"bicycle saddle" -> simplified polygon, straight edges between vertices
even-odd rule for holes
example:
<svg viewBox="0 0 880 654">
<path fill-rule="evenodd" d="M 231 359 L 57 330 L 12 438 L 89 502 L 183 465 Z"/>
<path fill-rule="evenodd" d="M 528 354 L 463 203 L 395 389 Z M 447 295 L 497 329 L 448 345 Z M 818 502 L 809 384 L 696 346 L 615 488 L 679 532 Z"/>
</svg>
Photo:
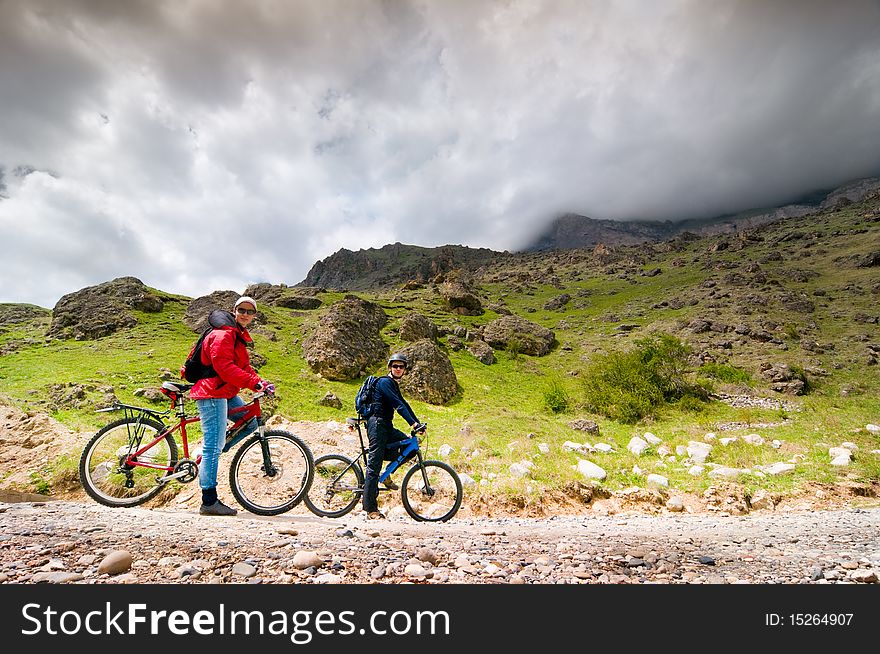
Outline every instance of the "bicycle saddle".
<svg viewBox="0 0 880 654">
<path fill-rule="evenodd" d="M 162 388 L 172 392 L 183 393 L 187 391 L 193 387 L 193 384 L 180 383 L 176 382 L 168 381 L 162 382 Z"/>
</svg>

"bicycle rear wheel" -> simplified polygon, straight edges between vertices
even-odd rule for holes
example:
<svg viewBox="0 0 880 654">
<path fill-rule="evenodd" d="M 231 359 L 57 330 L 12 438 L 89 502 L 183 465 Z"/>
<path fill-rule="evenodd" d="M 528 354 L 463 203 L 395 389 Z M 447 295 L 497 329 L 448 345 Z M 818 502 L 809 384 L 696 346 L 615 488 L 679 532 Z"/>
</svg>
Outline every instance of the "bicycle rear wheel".
<svg viewBox="0 0 880 654">
<path fill-rule="evenodd" d="M 452 467 L 441 461 L 427 460 L 412 466 L 404 476 L 401 486 L 402 502 L 405 509 L 410 516 L 419 521 L 441 522 L 451 519 L 460 508 L 463 496 L 462 484 L 457 474 Z"/>
<path fill-rule="evenodd" d="M 360 500 L 364 483 L 364 475 L 359 465 L 342 455 L 332 454 L 319 457 L 315 462 L 315 474 L 312 486 L 303 501 L 312 513 L 324 517 L 336 518 L 348 514 Z"/>
<path fill-rule="evenodd" d="M 95 434 L 84 448 L 79 465 L 79 477 L 84 490 L 96 501 L 104 505 L 114 507 L 128 507 L 142 504 L 157 495 L 167 482 L 161 480 L 168 474 L 167 470 L 126 464 L 129 455 L 152 441 L 158 434 L 166 429 L 161 422 L 149 419 L 123 418 L 107 425 Z M 140 461 L 171 468 L 177 464 L 178 451 L 173 438 L 169 433 L 140 456 Z"/>
<path fill-rule="evenodd" d="M 312 482 L 314 471 L 314 461 L 310 448 L 298 437 L 283 430 L 270 430 L 261 437 L 258 433 L 245 441 L 236 452 L 230 468 L 230 487 L 237 501 L 249 511 L 258 515 L 276 515 L 286 512 L 303 500 Z"/>
</svg>

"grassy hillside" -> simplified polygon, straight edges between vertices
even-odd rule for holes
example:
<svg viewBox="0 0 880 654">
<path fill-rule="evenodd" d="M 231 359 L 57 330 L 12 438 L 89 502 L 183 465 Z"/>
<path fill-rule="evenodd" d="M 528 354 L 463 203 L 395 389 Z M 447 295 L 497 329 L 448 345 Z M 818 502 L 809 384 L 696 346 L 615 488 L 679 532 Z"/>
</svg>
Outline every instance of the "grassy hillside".
<svg viewBox="0 0 880 654">
<path fill-rule="evenodd" d="M 735 483 L 747 497 L 759 489 L 787 496 L 844 486 L 861 495 L 877 495 L 880 472 L 880 439 L 865 426 L 880 423 L 880 337 L 877 324 L 880 277 L 877 265 L 859 265 L 880 249 L 880 201 L 876 197 L 847 207 L 761 227 L 744 234 L 617 248 L 608 253 L 583 250 L 513 255 L 480 270 L 473 279 L 485 306 L 498 305 L 555 331 L 558 344 L 543 358 L 498 350 L 495 365 L 483 365 L 465 349 L 447 351 L 459 381 L 460 393 L 445 407 L 412 402 L 418 417 L 429 422 L 429 457 L 445 442 L 455 448 L 448 460 L 478 483 L 467 493 L 470 502 L 500 498 L 521 506 L 537 505 L 551 496 L 577 495 L 583 479 L 574 467 L 580 457 L 590 459 L 609 473 L 599 487 L 610 492 L 645 486 L 648 473 L 667 476 L 671 493 L 704 494 L 710 487 Z M 46 341 L 47 316 L 0 325 L 0 401 L 31 411 L 44 411 L 73 428 L 89 431 L 108 421 L 106 414 L 93 413 L 109 391 L 125 402 L 152 405 L 134 392 L 159 385 L 163 368 L 176 373 L 195 336 L 181 321 L 188 300 L 156 290 L 167 303 L 160 313 L 136 313 L 137 327 L 94 341 Z M 585 410 L 583 377 L 598 354 L 630 348 L 637 339 L 656 333 L 670 333 L 692 348 L 691 375 L 712 386 L 718 397 L 737 396 L 697 407 L 669 406 L 633 425 L 617 422 Z M 331 382 L 314 375 L 303 360 L 301 344 L 322 313 L 261 306 L 267 321 L 252 328 L 256 351 L 268 360 L 260 374 L 279 384 L 275 411 L 295 420 L 341 420 L 350 415 L 359 381 Z M 447 312 L 438 293 L 432 287 L 358 294 L 381 304 L 391 319 L 382 334 L 393 350 L 401 318 L 413 310 L 442 326 L 476 328 L 500 316 L 491 310 L 479 316 L 460 316 Z M 678 448 L 715 433 L 708 462 L 750 471 L 728 480 L 691 473 Z M 808 384 L 809 393 L 795 397 L 770 391 L 761 366 L 785 362 Z M 831 467 L 828 448 L 854 442 L 858 449 L 850 467 Z M 626 450 L 627 442 L 649 431 L 663 442 L 637 457 Z M 610 444 L 613 453 L 576 454 L 561 447 L 567 441 Z M 755 466 L 794 461 L 795 471 L 781 476 L 764 475 Z M 599 424 L 599 437 L 575 430 L 568 424 L 583 417 Z M 57 399 L 76 384 L 85 387 L 79 408 Z M 320 406 L 317 401 L 330 390 L 344 401 L 342 410 Z M 533 465 L 526 479 L 510 474 L 510 465 L 525 460 Z M 565 293 L 572 299 L 561 309 L 544 309 L 548 301 Z M 757 447 L 741 437 L 758 433 L 768 443 Z M 326 306 L 343 297 L 341 293 L 318 294 Z M 725 447 L 720 438 L 739 437 Z M 52 480 L 50 469 L 38 478 Z"/>
</svg>

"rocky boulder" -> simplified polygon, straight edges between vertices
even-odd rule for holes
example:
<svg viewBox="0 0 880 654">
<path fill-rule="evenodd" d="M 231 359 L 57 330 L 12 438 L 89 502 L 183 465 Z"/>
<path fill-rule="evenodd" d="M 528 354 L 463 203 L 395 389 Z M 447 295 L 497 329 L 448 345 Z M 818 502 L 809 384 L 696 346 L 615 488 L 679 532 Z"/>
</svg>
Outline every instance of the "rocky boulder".
<svg viewBox="0 0 880 654">
<path fill-rule="evenodd" d="M 482 304 L 472 288 L 464 282 L 457 280 L 445 281 L 440 287 L 440 293 L 449 309 L 453 312 L 462 315 L 481 315 L 483 312 Z"/>
<path fill-rule="evenodd" d="M 770 388 L 777 392 L 792 395 L 802 395 L 806 390 L 806 383 L 788 364 L 782 363 L 765 363 L 761 365 L 760 373 L 762 378 L 770 383 Z"/>
<path fill-rule="evenodd" d="M 482 336 L 484 341 L 494 348 L 514 350 L 523 354 L 538 356 L 546 355 L 555 341 L 555 336 L 554 332 L 533 322 L 520 317 L 511 315 L 499 318 L 487 324 L 483 329 Z"/>
<path fill-rule="evenodd" d="M 295 290 L 283 284 L 277 285 L 266 283 L 251 284 L 245 291 L 245 295 L 251 296 L 259 303 L 298 310 L 311 310 L 322 306 L 322 301 L 316 295 L 318 288 L 303 288 Z"/>
<path fill-rule="evenodd" d="M 208 327 L 208 317 L 211 312 L 217 309 L 231 311 L 234 304 L 241 294 L 231 291 L 226 290 L 212 292 L 211 294 L 194 299 L 188 304 L 182 321 L 192 330 L 199 333 Z M 259 304 L 260 300 L 255 297 L 255 299 Z"/>
<path fill-rule="evenodd" d="M 88 340 L 106 336 L 120 329 L 134 326 L 138 321 L 130 312 L 134 310 L 149 312 L 160 312 L 163 307 L 163 301 L 149 290 L 141 281 L 133 277 L 122 277 L 63 296 L 54 307 L 52 313 L 52 322 L 46 335 L 58 338 L 74 338 L 78 340 Z"/>
<path fill-rule="evenodd" d="M 481 340 L 474 340 L 467 348 L 469 352 L 483 364 L 488 365 L 495 363 L 495 358 L 493 349 L 488 344 Z"/>
<path fill-rule="evenodd" d="M 401 384 L 404 395 L 432 404 L 438 405 L 448 403 L 455 395 L 458 388 L 457 378 L 452 365 L 446 354 L 432 340 L 424 339 L 403 347 L 400 352 L 407 356 L 410 362 L 409 369 Z"/>
<path fill-rule="evenodd" d="M 571 300 L 571 295 L 565 293 L 548 300 L 543 307 L 546 310 L 562 310 L 568 305 Z"/>
<path fill-rule="evenodd" d="M 421 314 L 415 313 L 409 313 L 401 322 L 399 334 L 401 339 L 408 342 L 418 341 L 423 339 L 434 340 L 438 337 L 439 331 L 436 324 Z"/>
<path fill-rule="evenodd" d="M 333 304 L 320 320 L 317 328 L 303 343 L 304 357 L 312 371 L 330 380 L 342 381 L 364 376 L 368 370 L 384 360 L 389 348 L 382 339 L 380 331 L 387 321 L 387 316 L 379 305 L 348 295 L 343 300 Z"/>
</svg>

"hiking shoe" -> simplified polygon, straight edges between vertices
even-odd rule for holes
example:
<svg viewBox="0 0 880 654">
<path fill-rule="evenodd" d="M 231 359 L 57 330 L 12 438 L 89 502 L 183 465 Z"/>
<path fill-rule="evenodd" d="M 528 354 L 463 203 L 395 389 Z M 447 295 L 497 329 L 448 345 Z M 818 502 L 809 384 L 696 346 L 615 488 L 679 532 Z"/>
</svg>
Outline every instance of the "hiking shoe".
<svg viewBox="0 0 880 654">
<path fill-rule="evenodd" d="M 383 482 L 383 485 L 386 489 L 394 491 L 395 490 L 399 490 L 399 486 L 392 480 L 390 476 Z"/>
<path fill-rule="evenodd" d="M 224 504 L 219 500 L 213 504 L 209 505 L 202 504 L 199 510 L 200 515 L 232 516 L 237 515 L 237 510 Z"/>
<path fill-rule="evenodd" d="M 372 511 L 367 514 L 367 519 L 371 520 L 380 519 L 386 519 L 385 515 L 378 511 Z"/>
</svg>

